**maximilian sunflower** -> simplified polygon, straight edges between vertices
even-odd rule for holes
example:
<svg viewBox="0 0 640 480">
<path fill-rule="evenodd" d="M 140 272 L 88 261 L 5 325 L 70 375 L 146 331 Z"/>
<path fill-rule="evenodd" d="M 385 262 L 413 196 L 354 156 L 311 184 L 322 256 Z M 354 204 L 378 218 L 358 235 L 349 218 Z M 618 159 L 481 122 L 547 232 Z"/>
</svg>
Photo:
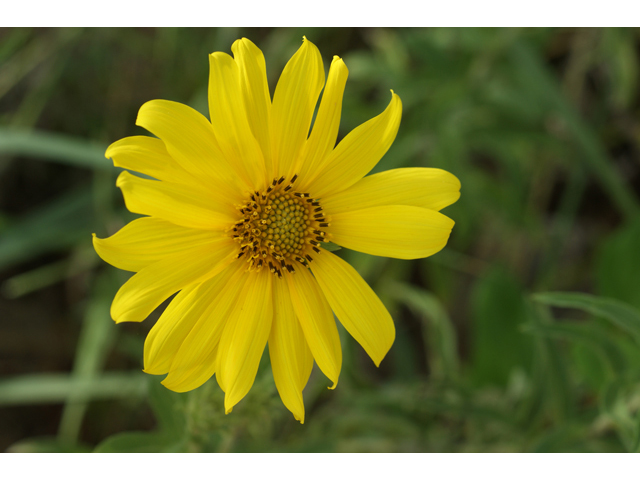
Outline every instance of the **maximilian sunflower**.
<svg viewBox="0 0 640 480">
<path fill-rule="evenodd" d="M 426 168 L 397 169 L 364 177 L 390 148 L 398 130 L 402 108 L 400 98 L 391 91 L 391 101 L 382 113 L 354 129 L 336 147 L 343 92 L 349 71 L 340 57 L 333 57 L 326 84 L 322 59 L 317 47 L 306 39 L 285 67 L 271 100 L 263 53 L 244 37 L 232 45 L 233 57 L 219 51 L 210 55 L 209 101 L 210 121 L 192 108 L 172 101 L 152 100 L 141 106 L 136 123 L 158 137 L 130 136 L 112 144 L 105 153 L 115 166 L 141 173 L 154 179 L 142 178 L 123 170 L 117 181 L 129 211 L 147 216 L 132 221 L 108 239 L 93 238 L 96 251 L 105 261 L 121 269 L 137 272 L 118 290 L 110 311 L 115 322 L 142 321 L 169 296 L 178 292 L 147 336 L 144 349 L 144 372 L 166 376 L 162 384 L 179 393 L 197 388 L 214 375 L 225 394 L 226 413 L 250 391 L 267 342 L 276 386 L 285 405 L 301 423 L 304 419 L 303 391 L 315 362 L 336 388 L 343 358 L 334 314 L 378 366 L 395 339 L 394 324 L 386 308 L 360 275 L 347 263 L 322 247 L 328 242 L 370 254 L 405 259 L 423 258 L 444 248 L 454 223 L 438 211 L 459 199 L 459 180 L 443 170 Z M 312 117 L 323 86 L 324 91 L 311 132 Z"/>
</svg>

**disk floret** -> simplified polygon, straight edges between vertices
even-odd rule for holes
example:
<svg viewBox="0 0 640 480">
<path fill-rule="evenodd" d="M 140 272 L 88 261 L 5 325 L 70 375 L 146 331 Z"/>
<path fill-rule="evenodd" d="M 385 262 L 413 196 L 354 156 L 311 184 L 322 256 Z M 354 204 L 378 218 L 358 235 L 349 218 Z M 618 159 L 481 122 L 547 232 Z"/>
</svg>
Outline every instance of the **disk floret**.
<svg viewBox="0 0 640 480">
<path fill-rule="evenodd" d="M 308 193 L 301 193 L 294 190 L 294 184 L 298 176 L 294 175 L 289 183 L 285 185 L 285 176 L 275 179 L 265 191 L 252 193 L 246 203 L 237 207 L 242 216 L 228 232 L 240 245 L 240 251 L 237 255 L 237 259 L 245 259 L 248 264 L 247 271 L 259 271 L 263 268 L 267 268 L 277 277 L 282 278 L 282 272 L 295 273 L 295 268 L 291 262 L 295 261 L 307 267 L 315 255 L 321 252 L 321 242 L 328 242 L 328 234 L 324 229 L 330 225 L 318 198 L 313 200 Z"/>
</svg>

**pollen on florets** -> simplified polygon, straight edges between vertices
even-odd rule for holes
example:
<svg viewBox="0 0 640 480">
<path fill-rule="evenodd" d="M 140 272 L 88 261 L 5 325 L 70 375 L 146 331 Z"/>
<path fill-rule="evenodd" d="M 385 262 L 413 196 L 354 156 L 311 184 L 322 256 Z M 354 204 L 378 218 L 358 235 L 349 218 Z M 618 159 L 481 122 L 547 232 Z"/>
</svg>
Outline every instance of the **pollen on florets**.
<svg viewBox="0 0 640 480">
<path fill-rule="evenodd" d="M 318 199 L 311 198 L 309 194 L 295 191 L 294 184 L 298 176 L 294 175 L 289 183 L 285 184 L 285 177 L 275 178 L 265 191 L 252 193 L 244 204 L 237 206 L 242 217 L 227 231 L 241 246 L 236 258 L 245 260 L 248 264 L 247 271 L 259 271 L 263 268 L 267 268 L 280 279 L 283 272 L 295 273 L 293 262 L 297 262 L 307 268 L 315 255 L 321 252 L 321 242 L 329 242 L 327 233 L 324 229 L 329 226 L 328 220 Z"/>
</svg>

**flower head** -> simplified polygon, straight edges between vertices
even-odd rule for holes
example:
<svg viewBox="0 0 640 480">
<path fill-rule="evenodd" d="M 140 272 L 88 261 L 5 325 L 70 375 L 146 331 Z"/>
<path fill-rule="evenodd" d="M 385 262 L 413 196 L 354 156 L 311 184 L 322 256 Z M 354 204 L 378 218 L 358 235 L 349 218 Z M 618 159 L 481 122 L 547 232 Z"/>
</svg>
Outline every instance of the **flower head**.
<svg viewBox="0 0 640 480">
<path fill-rule="evenodd" d="M 329 242 L 370 254 L 406 259 L 430 256 L 445 246 L 454 222 L 438 211 L 459 199 L 460 181 L 444 170 L 421 168 L 396 169 L 365 177 L 388 150 L 398 131 L 402 109 L 399 97 L 392 91 L 390 103 L 382 113 L 353 130 L 336 146 L 343 94 L 348 72 L 343 60 L 334 56 L 326 82 L 319 49 L 306 39 L 285 67 L 271 100 L 263 54 L 252 42 L 243 38 L 232 45 L 233 57 L 219 51 L 210 55 L 209 104 L 210 120 L 183 104 L 156 99 L 141 106 L 136 123 L 158 137 L 131 136 L 111 144 L 106 153 L 115 166 L 145 174 L 153 180 L 122 171 L 117 181 L 129 210 L 142 215 L 105 240 L 94 237 L 95 250 L 105 261 L 121 269 L 137 272 L 118 290 L 110 311 L 115 322 L 142 321 L 168 297 L 179 291 L 146 337 L 143 369 L 150 374 L 167 375 L 162 384 L 179 393 L 197 388 L 214 375 L 225 394 L 225 409 L 228 413 L 249 391 L 255 378 L 259 362 L 267 343 L 276 386 L 285 405 L 301 423 L 305 420 L 302 394 L 314 362 L 336 387 L 343 355 L 333 313 L 378 366 L 396 338 L 394 324 L 386 308 L 360 275 L 347 263 L 322 247 Z M 312 117 L 323 86 L 324 90 L 311 132 Z"/>
</svg>

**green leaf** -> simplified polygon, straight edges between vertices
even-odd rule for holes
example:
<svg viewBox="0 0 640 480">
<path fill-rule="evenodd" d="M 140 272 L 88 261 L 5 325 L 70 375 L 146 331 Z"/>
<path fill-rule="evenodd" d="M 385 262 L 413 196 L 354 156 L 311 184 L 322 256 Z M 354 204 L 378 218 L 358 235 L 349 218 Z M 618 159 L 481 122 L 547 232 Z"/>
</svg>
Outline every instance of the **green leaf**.
<svg viewBox="0 0 640 480">
<path fill-rule="evenodd" d="M 533 299 L 538 302 L 550 306 L 570 308 L 575 308 L 599 317 L 605 318 L 626 331 L 632 335 L 636 342 L 640 343 L 640 311 L 618 300 L 581 293 L 550 292 L 534 294 Z"/>
<path fill-rule="evenodd" d="M 615 28 L 608 28 L 601 31 L 604 36 L 600 55 L 604 62 L 608 63 L 610 90 L 613 102 L 618 109 L 625 110 L 631 109 L 633 101 L 637 95 L 638 75 L 639 65 L 635 48 L 636 34 L 633 29 Z"/>
<path fill-rule="evenodd" d="M 113 344 L 117 330 L 109 314 L 110 303 L 118 288 L 114 270 L 98 277 L 90 302 L 84 315 L 84 319 L 77 346 L 72 375 L 75 380 L 92 380 L 99 376 L 107 356 Z M 87 400 L 82 401 L 82 389 L 71 391 L 64 409 L 60 423 L 59 432 L 59 438 L 71 441 L 75 441 L 78 437 L 83 418 L 88 404 Z"/>
<path fill-rule="evenodd" d="M 149 383 L 149 400 L 159 424 L 159 428 L 162 433 L 175 438 L 184 435 L 186 427 L 185 410 L 185 405 L 187 398 L 187 394 L 174 392 L 165 387 L 154 377 L 150 377 L 148 381 Z"/>
<path fill-rule="evenodd" d="M 493 268 L 482 278 L 475 285 L 471 300 L 472 312 L 472 375 L 475 382 L 482 385 L 489 384 L 505 386 L 513 372 L 518 369 L 530 370 L 532 351 L 531 339 L 522 333 L 521 327 L 528 319 L 524 293 L 515 278 L 501 268 Z"/>
<path fill-rule="evenodd" d="M 534 413 L 539 407 L 549 404 L 551 407 L 557 422 L 561 423 L 565 422 L 572 412 L 574 394 L 571 387 L 571 379 L 569 375 L 567 361 L 564 351 L 558 347 L 558 342 L 544 336 L 535 344 L 534 352 L 533 373 L 533 395 L 526 409 Z M 533 324 L 533 328 L 541 328 L 554 324 L 547 307 L 527 302 L 527 315 L 530 321 L 527 325 Z"/>
<path fill-rule="evenodd" d="M 112 162 L 104 156 L 106 146 L 85 140 L 77 137 L 41 131 L 21 130 L 4 127 L 0 127 L 0 154 L 17 155 L 42 159 L 84 168 L 109 170 L 114 171 Z"/>
<path fill-rule="evenodd" d="M 596 278 L 599 295 L 618 299 L 640 309 L 640 296 L 637 291 L 640 284 L 640 247 L 640 220 L 619 228 L 602 243 L 596 256 Z"/>
<path fill-rule="evenodd" d="M 113 435 L 107 438 L 96 447 L 95 452 L 172 452 L 184 450 L 187 440 L 186 417 L 186 404 L 188 395 L 184 393 L 177 393 L 169 390 L 165 387 L 154 377 L 148 376 L 146 384 L 148 389 L 149 400 L 159 426 L 156 430 L 149 432 L 124 432 Z"/>
<path fill-rule="evenodd" d="M 176 452 L 178 445 L 175 439 L 170 436 L 159 433 L 151 432 L 125 432 L 113 435 L 106 439 L 97 446 L 94 451 L 96 453 L 145 453 L 168 452 Z"/>
<path fill-rule="evenodd" d="M 423 320 L 423 337 L 425 348 L 429 353 L 428 364 L 434 375 L 446 378 L 455 378 L 459 372 L 459 360 L 457 350 L 457 335 L 446 310 L 438 298 L 434 295 L 424 290 L 419 289 L 405 283 L 393 283 L 385 284 L 385 291 L 416 313 Z"/>
<path fill-rule="evenodd" d="M 612 374 L 620 374 L 627 370 L 627 361 L 623 354 L 619 350 L 618 339 L 610 332 L 591 323 L 560 322 L 562 323 L 556 323 L 544 324 L 540 323 L 536 324 L 531 323 L 525 326 L 523 330 L 534 334 L 584 343 L 596 349 L 607 363 Z"/>
<path fill-rule="evenodd" d="M 640 398 L 640 391 L 635 382 L 630 382 L 628 378 L 611 381 L 603 390 L 601 397 L 601 406 L 606 415 L 612 420 L 616 426 L 617 432 L 622 442 L 630 452 L 636 452 L 640 446 L 640 415 L 637 409 L 637 405 Z"/>
<path fill-rule="evenodd" d="M 90 243 L 91 225 L 93 216 L 92 199 L 92 191 L 88 188 L 82 188 L 65 194 L 31 213 L 24 215 L 20 220 L 1 229 L 0 242 L 0 268 L 4 268 L 14 265 L 43 253 L 64 249 L 75 244 L 83 238 Z"/>
<path fill-rule="evenodd" d="M 39 438 L 31 438 L 19 441 L 8 447 L 7 452 L 12 453 L 89 453 L 92 449 L 87 445 L 75 442 L 62 441 L 52 437 L 41 437 Z"/>
<path fill-rule="evenodd" d="M 141 397 L 145 392 L 145 374 L 137 372 L 110 372 L 89 380 L 75 379 L 70 374 L 40 374 L 26 375 L 0 380 L 0 405 L 16 405 L 46 403 L 56 403 L 65 401 L 71 397 L 72 391 L 78 401 L 85 401 L 91 399 L 107 399 Z"/>
</svg>

